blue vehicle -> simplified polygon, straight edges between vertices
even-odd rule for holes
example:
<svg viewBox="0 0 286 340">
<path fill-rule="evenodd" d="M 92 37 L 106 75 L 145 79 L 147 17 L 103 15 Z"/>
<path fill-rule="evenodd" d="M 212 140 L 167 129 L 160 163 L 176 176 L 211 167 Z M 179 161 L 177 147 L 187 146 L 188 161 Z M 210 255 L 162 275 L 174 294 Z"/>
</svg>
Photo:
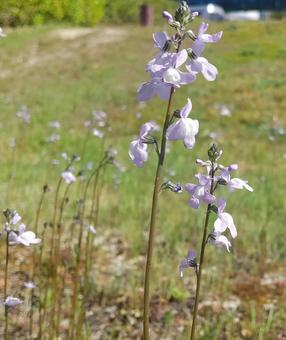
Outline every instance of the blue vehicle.
<svg viewBox="0 0 286 340">
<path fill-rule="evenodd" d="M 247 11 L 251 10 L 268 11 L 286 11 L 286 0 L 216 0 L 212 1 L 200 0 L 187 0 L 187 2 L 191 7 L 196 6 L 206 6 L 211 3 L 220 6 L 225 11 Z"/>
</svg>

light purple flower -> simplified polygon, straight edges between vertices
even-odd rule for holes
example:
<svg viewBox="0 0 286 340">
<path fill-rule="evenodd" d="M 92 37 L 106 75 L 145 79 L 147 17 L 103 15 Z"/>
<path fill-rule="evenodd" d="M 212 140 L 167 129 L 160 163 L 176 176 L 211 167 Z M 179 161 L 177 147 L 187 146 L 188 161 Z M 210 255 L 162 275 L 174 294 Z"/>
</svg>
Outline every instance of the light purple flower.
<svg viewBox="0 0 286 340">
<path fill-rule="evenodd" d="M 130 143 L 129 154 L 130 157 L 133 163 L 138 167 L 142 167 L 143 165 L 148 159 L 147 144 L 143 143 L 140 139 L 136 139 L 138 140 L 135 140 Z"/>
<path fill-rule="evenodd" d="M 142 125 L 141 130 L 140 128 L 139 138 L 135 140 L 133 140 L 130 144 L 129 151 L 129 155 L 133 163 L 138 167 L 142 167 L 144 163 L 148 160 L 147 143 L 153 141 L 148 139 L 148 135 L 153 131 L 154 131 L 158 130 L 158 126 L 153 120 Z"/>
<path fill-rule="evenodd" d="M 103 111 L 93 111 L 92 114 L 93 119 L 97 122 L 101 122 L 106 120 L 107 118 L 107 114 Z"/>
<path fill-rule="evenodd" d="M 76 182 L 76 177 L 74 175 L 71 171 L 63 171 L 61 175 L 63 179 L 64 179 L 67 184 L 70 184 L 74 182 L 75 180 Z"/>
<path fill-rule="evenodd" d="M 96 232 L 97 232 L 95 227 L 94 226 L 89 224 L 85 224 L 85 226 L 87 229 L 89 231 L 94 234 L 96 234 Z"/>
<path fill-rule="evenodd" d="M 60 135 L 56 133 L 54 133 L 47 138 L 47 142 L 52 143 L 56 142 L 60 140 Z"/>
<path fill-rule="evenodd" d="M 251 192 L 253 192 L 254 191 L 252 187 L 248 185 L 248 181 L 237 178 L 233 178 L 228 182 L 227 186 L 230 192 L 231 192 L 237 189 L 245 189 Z"/>
<path fill-rule="evenodd" d="M 12 225 L 16 225 L 21 219 L 21 217 L 15 210 L 12 215 L 11 223 Z"/>
<path fill-rule="evenodd" d="M 190 250 L 187 255 L 186 258 L 183 259 L 180 264 L 179 269 L 180 276 L 183 277 L 183 272 L 185 269 L 190 267 L 193 268 L 197 269 L 196 254 L 194 251 Z"/>
<path fill-rule="evenodd" d="M 210 243 L 217 247 L 226 247 L 227 251 L 230 252 L 231 243 L 230 242 L 227 238 L 227 237 L 223 235 L 219 232 L 215 231 L 213 231 L 209 237 L 209 239 L 208 239 Z"/>
<path fill-rule="evenodd" d="M 170 39 L 166 32 L 157 32 L 153 34 L 154 45 L 156 48 L 160 49 L 160 51 L 164 53 L 166 51 L 164 50 L 168 41 L 170 41 Z"/>
<path fill-rule="evenodd" d="M 61 123 L 58 121 L 52 121 L 48 123 L 49 127 L 56 129 L 60 129 L 61 127 Z"/>
<path fill-rule="evenodd" d="M 12 296 L 8 296 L 5 301 L 4 304 L 5 305 L 9 307 L 14 307 L 18 305 L 23 303 L 23 300 L 20 299 Z"/>
<path fill-rule="evenodd" d="M 9 233 L 9 244 L 12 245 L 21 244 L 27 246 L 29 246 L 33 244 L 37 244 L 41 242 L 41 239 L 36 238 L 36 236 L 34 232 L 30 231 L 26 231 L 26 227 L 24 224 L 20 224 L 18 228 L 18 233 L 17 233 L 13 231 Z"/>
<path fill-rule="evenodd" d="M 168 140 L 176 141 L 177 140 L 182 140 L 186 148 L 190 149 L 194 147 L 195 141 L 195 137 L 199 130 L 199 124 L 198 120 L 194 120 L 188 117 L 189 114 L 192 108 L 192 104 L 189 98 L 187 103 L 180 111 L 180 118 L 174 123 L 168 127 L 166 136 Z"/>
<path fill-rule="evenodd" d="M 206 43 L 214 43 L 218 42 L 221 38 L 223 33 L 222 31 L 216 33 L 212 35 L 204 33 L 206 32 L 208 28 L 208 24 L 203 22 L 202 22 L 199 28 L 198 32 L 197 37 L 192 46 L 192 50 L 196 57 L 199 57 L 204 49 Z"/>
<path fill-rule="evenodd" d="M 31 117 L 26 106 L 22 106 L 21 110 L 20 111 L 16 113 L 17 117 L 21 118 L 24 124 L 29 124 L 31 120 Z"/>
<path fill-rule="evenodd" d="M 219 233 L 223 233 L 226 229 L 229 229 L 232 237 L 235 238 L 237 237 L 237 231 L 232 216 L 228 213 L 223 211 L 226 205 L 226 201 L 222 198 L 217 198 L 215 204 L 218 209 L 218 217 L 214 223 L 214 231 Z"/>
<path fill-rule="evenodd" d="M 195 209 L 199 208 L 201 202 L 208 204 L 212 203 L 216 200 L 214 196 L 210 194 L 211 180 L 210 176 L 203 175 L 198 173 L 195 177 L 198 179 L 199 183 L 198 185 L 190 183 L 187 183 L 185 186 L 186 191 L 191 194 L 191 200 L 190 198 L 189 204 Z"/>
<path fill-rule="evenodd" d="M 99 138 L 103 138 L 104 134 L 103 132 L 95 128 L 92 129 L 92 134 L 97 137 Z"/>
<path fill-rule="evenodd" d="M 28 289 L 32 289 L 36 288 L 36 287 L 35 283 L 28 281 L 30 282 L 24 282 L 24 287 Z"/>
<path fill-rule="evenodd" d="M 217 68 L 213 65 L 214 64 L 209 63 L 207 59 L 203 57 L 199 57 L 190 61 L 190 63 L 186 65 L 187 70 L 191 72 L 198 73 L 202 73 L 202 74 L 206 80 L 210 81 L 214 81 L 216 79 L 218 72 Z"/>
<path fill-rule="evenodd" d="M 231 179 L 231 172 L 232 172 L 238 169 L 238 165 L 236 164 L 231 164 L 230 166 L 224 167 L 220 166 L 221 171 L 220 173 L 220 177 L 219 175 L 218 180 L 222 180 L 226 182 L 227 184 Z"/>
<path fill-rule="evenodd" d="M 153 96 L 158 95 L 162 99 L 169 99 L 170 91 L 172 87 L 178 88 L 182 85 L 188 84 L 192 82 L 196 79 L 195 73 L 191 72 L 183 72 L 179 70 L 179 67 L 183 65 L 186 61 L 188 57 L 187 50 L 183 50 L 177 53 L 166 53 L 160 54 L 149 62 L 146 69 L 150 74 L 152 78 L 150 81 L 141 85 L 138 90 L 138 97 L 140 101 L 146 101 L 153 97 Z"/>
</svg>

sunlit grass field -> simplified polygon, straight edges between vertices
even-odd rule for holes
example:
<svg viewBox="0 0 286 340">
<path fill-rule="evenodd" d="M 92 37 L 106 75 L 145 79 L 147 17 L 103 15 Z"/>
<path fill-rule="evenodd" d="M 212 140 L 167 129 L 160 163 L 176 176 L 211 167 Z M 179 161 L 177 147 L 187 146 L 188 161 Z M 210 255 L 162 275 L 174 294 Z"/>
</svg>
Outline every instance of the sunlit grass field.
<svg viewBox="0 0 286 340">
<path fill-rule="evenodd" d="M 118 149 L 118 161 L 127 168 L 123 174 L 110 167 L 104 174 L 96 239 L 96 255 L 93 260 L 94 283 L 89 316 L 90 331 L 94 339 L 140 339 L 144 264 L 156 155 L 154 150 L 142 169 L 136 168 L 128 158 L 129 141 L 138 133 L 141 124 L 152 119 L 162 124 L 167 103 L 154 99 L 142 106 L 136 99 L 136 88 L 149 77 L 144 71 L 145 65 L 155 53 L 151 33 L 167 27 L 141 28 L 136 26 L 98 27 L 91 30 L 57 26 L 46 26 L 37 28 L 23 28 L 8 32 L 6 38 L 0 41 L 0 208 L 17 209 L 27 224 L 33 226 L 37 206 L 43 185 L 47 183 L 52 190 L 45 203 L 41 219 L 41 224 L 51 220 L 53 192 L 64 165 L 52 166 L 52 160 L 61 159 L 60 153 L 78 154 L 83 158 L 77 166 L 78 170 L 88 162 L 96 163 L 100 157 L 102 140 L 92 137 L 88 138 L 84 122 L 89 119 L 92 110 L 100 109 L 107 112 L 112 129 L 104 142 Z M 253 194 L 241 190 L 228 197 L 228 211 L 232 213 L 238 229 L 238 235 L 230 255 L 221 249 L 207 248 L 198 330 L 199 339 L 286 339 L 286 318 L 285 307 L 286 291 L 285 248 L 286 170 L 286 88 L 285 67 L 286 47 L 281 43 L 286 33 L 285 21 L 252 23 L 239 23 L 231 22 L 211 24 L 211 31 L 224 30 L 222 42 L 206 49 L 205 56 L 219 68 L 219 78 L 210 84 L 201 78 L 175 95 L 174 109 L 182 107 L 189 96 L 194 104 L 191 118 L 200 120 L 200 130 L 194 150 L 185 150 L 180 143 L 172 143 L 166 159 L 166 178 L 179 183 L 193 182 L 197 168 L 194 162 L 196 158 L 206 159 L 209 146 L 214 141 L 225 151 L 220 161 L 224 164 L 239 163 L 237 177 L 248 179 L 254 190 Z M 195 211 L 188 206 L 188 195 L 161 192 L 152 285 L 152 339 L 185 339 L 191 322 L 190 311 L 194 299 L 195 278 L 193 271 L 186 271 L 183 279 L 179 277 L 178 266 L 190 247 L 199 250 L 204 210 Z M 60 141 L 48 144 L 47 139 L 54 131 L 47 125 L 54 120 L 61 121 Z M 31 115 L 31 123 L 25 127 L 16 115 L 22 105 L 26 105 Z M 66 220 L 71 219 L 74 213 L 72 201 L 66 212 Z M 220 105 L 228 106 L 231 116 L 221 115 Z M 70 200 L 78 199 L 78 188 L 75 183 Z M 16 148 L 11 147 L 12 138 L 16 138 Z"/>
</svg>

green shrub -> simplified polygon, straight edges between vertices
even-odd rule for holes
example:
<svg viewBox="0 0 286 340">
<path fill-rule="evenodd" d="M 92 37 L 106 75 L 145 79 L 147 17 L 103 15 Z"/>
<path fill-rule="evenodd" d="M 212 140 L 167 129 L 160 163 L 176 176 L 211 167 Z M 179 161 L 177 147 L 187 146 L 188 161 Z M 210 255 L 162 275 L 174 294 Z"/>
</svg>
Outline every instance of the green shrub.
<svg viewBox="0 0 286 340">
<path fill-rule="evenodd" d="M 93 25 L 99 22 L 103 18 L 106 0 L 24 0 L 5 0 L 4 2 L 0 1 L 0 24 L 6 26 L 6 25 L 13 26 L 21 25 L 40 24 L 50 21 L 66 21 L 78 25 Z"/>
<path fill-rule="evenodd" d="M 62 21 L 69 22 L 76 25 L 87 25 L 91 26 L 101 21 L 109 23 L 139 22 L 139 9 L 142 4 L 148 4 L 153 7 L 155 16 L 155 22 L 161 20 L 161 12 L 165 9 L 172 11 L 176 5 L 177 0 L 24 0 L 0 0 L 0 25 L 7 26 L 30 25 L 37 25 L 52 21 Z"/>
</svg>

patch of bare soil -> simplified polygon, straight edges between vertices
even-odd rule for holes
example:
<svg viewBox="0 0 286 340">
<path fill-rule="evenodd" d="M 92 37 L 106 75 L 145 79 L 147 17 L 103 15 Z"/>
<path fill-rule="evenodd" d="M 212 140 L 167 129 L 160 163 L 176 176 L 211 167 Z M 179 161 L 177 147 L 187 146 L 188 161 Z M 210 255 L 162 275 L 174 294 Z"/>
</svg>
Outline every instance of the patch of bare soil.
<svg viewBox="0 0 286 340">
<path fill-rule="evenodd" d="M 127 32 L 124 28 L 104 27 L 97 28 L 79 28 L 57 29 L 40 38 L 39 41 L 36 41 L 22 50 L 15 56 L 10 56 L 7 63 L 4 59 L 5 68 L 2 67 L 0 62 L 0 78 L 4 79 L 16 77 L 20 75 L 24 76 L 26 72 L 30 72 L 32 68 L 52 68 L 54 64 L 64 63 L 65 65 L 79 59 L 84 55 L 85 59 L 94 58 L 96 54 L 103 46 L 114 43 L 117 43 L 127 38 Z"/>
</svg>

